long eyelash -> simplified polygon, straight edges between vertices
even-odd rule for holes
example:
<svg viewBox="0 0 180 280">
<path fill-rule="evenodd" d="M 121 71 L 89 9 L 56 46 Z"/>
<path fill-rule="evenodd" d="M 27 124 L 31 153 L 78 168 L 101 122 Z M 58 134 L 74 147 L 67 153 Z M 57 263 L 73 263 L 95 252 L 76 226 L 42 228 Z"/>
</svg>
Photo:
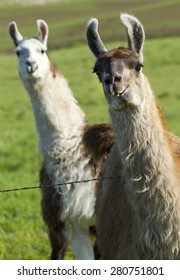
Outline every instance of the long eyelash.
<svg viewBox="0 0 180 280">
<path fill-rule="evenodd" d="M 140 63 L 135 66 L 135 70 L 138 72 L 140 72 L 141 68 L 145 66 L 144 65 Z"/>
</svg>

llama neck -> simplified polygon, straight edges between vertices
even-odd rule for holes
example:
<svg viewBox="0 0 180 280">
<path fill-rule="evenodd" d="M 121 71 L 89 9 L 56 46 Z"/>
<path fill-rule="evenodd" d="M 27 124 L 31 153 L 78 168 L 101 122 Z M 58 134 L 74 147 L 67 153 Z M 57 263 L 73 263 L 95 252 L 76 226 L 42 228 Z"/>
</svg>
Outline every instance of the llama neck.
<svg viewBox="0 0 180 280">
<path fill-rule="evenodd" d="M 179 229 L 180 225 L 179 213 L 180 209 L 180 184 L 179 186 L 180 179 L 176 159 L 169 144 L 159 111 L 153 96 L 151 92 L 148 93 L 149 99 L 144 101 L 144 103 L 137 109 L 125 112 L 117 112 L 112 115 L 113 124 L 117 134 L 117 143 L 123 168 L 121 173 L 125 180 L 125 187 L 134 210 L 134 217 L 135 225 L 138 229 L 137 235 L 139 236 L 143 255 L 150 259 L 168 259 L 169 255 L 179 256 L 180 249 L 179 245 L 180 237 Z M 164 250 L 161 249 L 161 245 L 164 246 Z"/>
<path fill-rule="evenodd" d="M 156 104 L 154 96 L 148 84 L 146 86 L 146 92 L 143 93 L 145 97 L 143 103 L 138 108 L 128 109 L 125 111 L 110 112 L 113 125 L 117 135 L 117 146 L 123 165 L 122 173 L 125 179 L 128 192 L 134 197 L 134 202 L 137 198 L 139 199 L 138 193 L 144 193 L 144 195 L 139 196 L 144 200 L 147 195 L 147 202 L 150 196 L 160 192 L 164 192 L 164 197 L 166 200 L 166 193 L 169 192 L 174 196 L 180 191 L 176 188 L 179 188 L 179 165 L 172 147 L 167 137 L 167 133 L 159 110 Z"/>
<path fill-rule="evenodd" d="M 74 138 L 78 140 L 82 135 L 85 123 L 85 118 L 84 114 L 81 110 L 73 96 L 67 82 L 64 77 L 57 73 L 54 78 L 51 71 L 46 78 L 41 81 L 23 80 L 24 85 L 28 92 L 30 97 L 35 118 L 36 126 L 39 136 L 41 152 L 46 155 L 50 148 L 53 150 L 56 145 L 57 148 L 57 143 L 59 143 L 59 147 L 63 142 L 63 149 L 66 149 L 66 144 L 68 149 L 73 141 L 68 141 Z M 64 143 L 68 142 L 68 144 Z"/>
<path fill-rule="evenodd" d="M 149 187 L 149 179 L 160 177 L 156 174 L 174 174 L 174 158 L 166 134 L 165 128 L 154 98 L 150 88 L 148 88 L 149 93 L 144 95 L 146 99 L 140 107 L 120 112 L 111 113 L 113 124 L 118 137 L 117 143 L 121 158 L 122 158 L 124 168 L 128 178 L 137 181 L 137 186 L 141 188 L 146 185 L 145 182 L 147 181 Z"/>
</svg>

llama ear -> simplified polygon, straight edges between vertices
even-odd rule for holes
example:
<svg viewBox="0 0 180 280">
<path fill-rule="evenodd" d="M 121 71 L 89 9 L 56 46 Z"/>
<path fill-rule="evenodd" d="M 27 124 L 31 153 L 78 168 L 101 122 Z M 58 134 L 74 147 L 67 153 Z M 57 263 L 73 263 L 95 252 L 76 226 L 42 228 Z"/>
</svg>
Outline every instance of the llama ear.
<svg viewBox="0 0 180 280">
<path fill-rule="evenodd" d="M 89 47 L 95 56 L 98 57 L 103 54 L 107 52 L 107 50 L 98 32 L 98 20 L 96 18 L 91 18 L 87 24 L 87 30 L 86 34 L 87 42 L 89 46 Z"/>
<path fill-rule="evenodd" d="M 143 47 L 145 38 L 145 34 L 144 29 L 142 25 L 138 19 L 135 17 L 124 13 L 120 15 L 120 17 L 122 22 L 126 27 L 127 28 L 128 40 L 129 49 L 138 53 L 140 57 L 141 62 L 143 63 Z"/>
<path fill-rule="evenodd" d="M 23 36 L 21 34 L 18 30 L 16 23 L 17 22 L 11 22 L 8 27 L 9 33 L 9 34 L 15 45 L 16 47 L 19 43 L 19 42 L 23 40 Z"/>
<path fill-rule="evenodd" d="M 37 36 L 40 41 L 46 46 L 44 47 L 47 47 L 48 35 L 48 26 L 46 22 L 44 20 L 38 19 L 37 22 L 38 31 Z"/>
</svg>

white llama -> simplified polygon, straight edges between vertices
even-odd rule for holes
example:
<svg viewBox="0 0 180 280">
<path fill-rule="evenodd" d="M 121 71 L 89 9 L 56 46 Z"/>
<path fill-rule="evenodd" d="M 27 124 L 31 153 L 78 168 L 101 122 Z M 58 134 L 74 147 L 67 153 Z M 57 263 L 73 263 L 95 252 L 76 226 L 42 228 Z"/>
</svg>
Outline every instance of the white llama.
<svg viewBox="0 0 180 280">
<path fill-rule="evenodd" d="M 24 38 L 19 31 L 15 22 L 9 23 L 9 33 L 16 47 L 15 49 L 18 59 L 19 75 L 30 97 L 34 113 L 37 130 L 39 136 L 40 148 L 43 158 L 43 165 L 40 175 L 40 180 L 42 184 L 62 184 L 66 182 L 85 180 L 98 176 L 102 165 L 110 149 L 114 137 L 112 132 L 110 126 L 104 124 L 90 127 L 86 124 L 85 116 L 74 98 L 66 80 L 61 74 L 57 72 L 47 55 L 48 25 L 42 20 L 37 20 L 38 34 L 31 38 Z M 94 255 L 92 243 L 89 234 L 89 227 L 95 226 L 95 194 L 96 182 L 89 182 L 85 183 L 47 187 L 43 187 L 42 192 L 42 210 L 44 219 L 48 227 L 50 241 L 52 248 L 51 259 L 63 259 L 66 251 L 67 242 L 71 244 L 72 251 L 77 259 L 94 259 Z"/>
<path fill-rule="evenodd" d="M 143 61 L 143 46 L 145 37 L 143 27 L 136 17 L 123 13 L 120 18 L 127 29 L 128 39 L 128 48 L 119 47 L 108 52 L 99 35 L 97 18 L 89 21 L 87 31 L 87 39 L 90 48 L 97 58 L 94 69 L 102 84 L 117 140 L 105 165 L 104 176 L 119 176 L 111 180 L 104 180 L 97 196 L 97 226 L 98 244 L 104 259 L 180 259 L 180 159 L 179 148 L 180 140 L 168 132 L 146 76 L 142 73 Z"/>
</svg>

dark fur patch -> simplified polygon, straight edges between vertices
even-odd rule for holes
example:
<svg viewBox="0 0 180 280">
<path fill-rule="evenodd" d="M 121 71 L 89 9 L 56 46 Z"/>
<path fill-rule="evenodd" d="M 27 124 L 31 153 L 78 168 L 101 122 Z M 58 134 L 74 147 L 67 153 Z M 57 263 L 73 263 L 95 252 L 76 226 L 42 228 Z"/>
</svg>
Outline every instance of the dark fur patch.
<svg viewBox="0 0 180 280">
<path fill-rule="evenodd" d="M 83 141 L 85 145 L 85 147 L 89 153 L 90 154 L 94 157 L 94 159 L 98 160 L 105 154 L 109 154 L 111 148 L 114 143 L 115 137 L 115 135 L 111 125 L 109 124 L 95 124 L 97 125 L 88 126 L 85 128 L 85 132 L 83 137 Z"/>
<path fill-rule="evenodd" d="M 92 165 L 94 168 L 94 176 L 99 176 L 100 171 L 105 160 L 109 154 L 112 146 L 113 146 L 115 139 L 115 135 L 111 125 L 109 124 L 95 124 L 97 125 L 90 126 L 86 125 L 84 134 L 83 138 L 83 141 L 85 149 L 86 154 L 91 156 L 91 161 Z"/>
<path fill-rule="evenodd" d="M 42 186 L 42 198 L 41 205 L 42 215 L 45 222 L 48 228 L 48 232 L 52 250 L 51 253 L 50 259 L 64 259 L 66 251 L 67 243 L 67 242 L 64 238 L 63 231 L 65 224 L 59 220 L 59 214 L 61 213 L 62 209 L 62 204 L 61 195 L 57 193 L 56 189 L 53 185 L 52 179 L 49 177 L 46 171 L 45 165 L 43 164 L 39 175 L 40 183 Z"/>
</svg>

